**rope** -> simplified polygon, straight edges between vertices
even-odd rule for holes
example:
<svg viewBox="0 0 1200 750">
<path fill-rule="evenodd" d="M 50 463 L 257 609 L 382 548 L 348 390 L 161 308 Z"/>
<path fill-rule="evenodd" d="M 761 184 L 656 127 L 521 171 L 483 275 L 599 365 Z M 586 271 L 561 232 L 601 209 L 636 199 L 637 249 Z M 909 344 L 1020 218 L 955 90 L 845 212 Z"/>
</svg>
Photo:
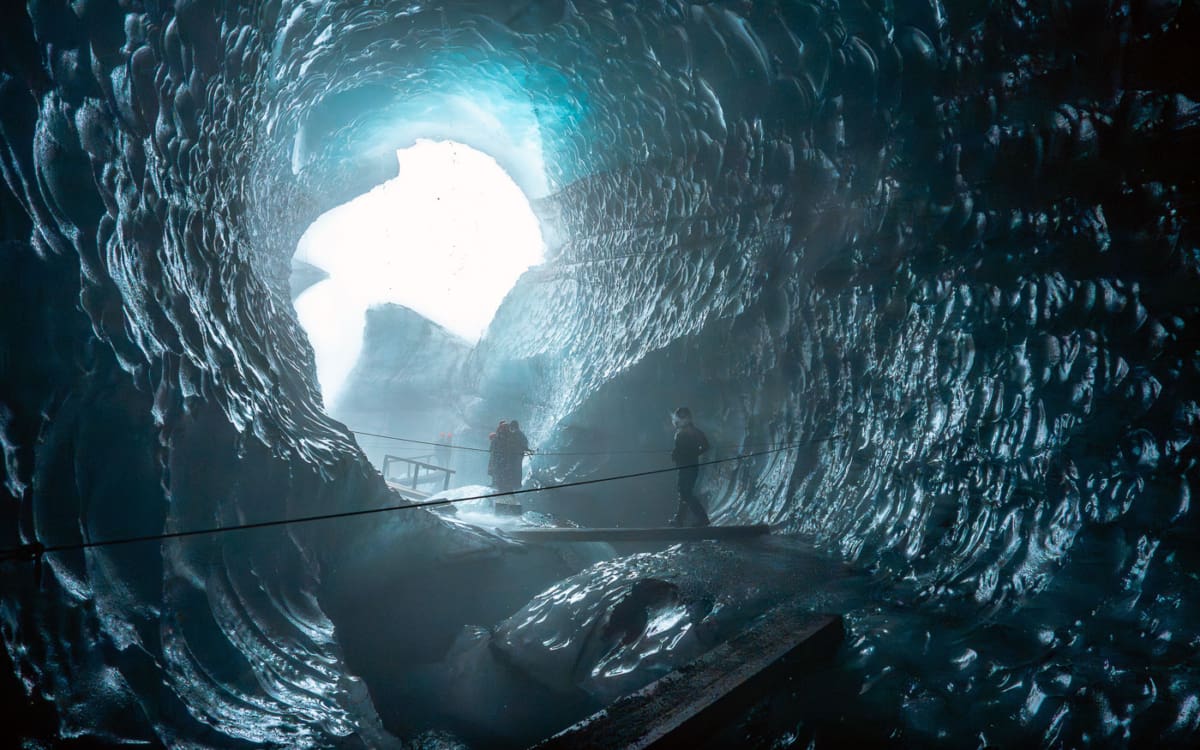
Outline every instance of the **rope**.
<svg viewBox="0 0 1200 750">
<path fill-rule="evenodd" d="M 459 498 L 453 498 L 351 511 L 345 511 L 285 519 L 127 537 L 114 539 L 57 545 L 44 545 L 38 542 L 0 550 L 0 560 L 36 560 L 45 554 L 151 541 L 158 541 L 203 535 L 369 515 L 402 510 L 444 506 L 462 502 L 569 488 L 678 471 L 685 468 L 695 468 L 749 459 L 785 451 L 797 446 L 789 445 L 780 448 L 682 466 L 673 467 L 531 488 Z"/>
<path fill-rule="evenodd" d="M 389 435 L 355 430 L 348 430 L 351 434 L 392 440 L 401 442 L 475 452 L 489 453 L 491 449 L 470 447 L 452 444 L 425 441 Z M 534 451 L 533 456 L 595 456 L 629 454 L 642 454 L 646 455 L 671 453 L 673 449 L 630 449 L 624 450 L 569 452 L 546 452 Z M 747 444 L 740 446 L 713 446 L 719 448 L 756 448 L 760 447 L 773 448 L 785 448 L 827 441 L 839 437 L 839 435 L 833 435 L 794 443 L 769 443 Z"/>
<path fill-rule="evenodd" d="M 356 435 L 373 437 L 428 446 L 443 447 L 460 450 L 488 453 L 489 449 L 471 447 L 412 439 L 376 433 L 354 430 L 349 430 L 349 432 Z"/>
</svg>

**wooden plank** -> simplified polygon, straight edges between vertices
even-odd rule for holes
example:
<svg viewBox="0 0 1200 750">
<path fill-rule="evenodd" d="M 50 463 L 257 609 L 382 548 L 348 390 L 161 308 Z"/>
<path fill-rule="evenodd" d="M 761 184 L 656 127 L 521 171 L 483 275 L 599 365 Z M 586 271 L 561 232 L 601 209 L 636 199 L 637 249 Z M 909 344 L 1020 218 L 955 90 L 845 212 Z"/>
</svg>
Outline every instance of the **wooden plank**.
<svg viewBox="0 0 1200 750">
<path fill-rule="evenodd" d="M 539 750 L 637 750 L 702 746 L 723 727 L 738 719 L 751 706 L 805 667 L 831 657 L 845 633 L 841 615 L 807 613 L 786 606 L 765 616 L 757 625 L 682 668 L 617 701 L 601 711 L 535 746 Z"/>
<path fill-rule="evenodd" d="M 523 541 L 538 542 L 574 542 L 597 541 L 617 542 L 626 541 L 676 541 L 740 539 L 770 534 L 770 526 L 765 524 L 738 526 L 674 527 L 650 528 L 537 528 L 502 530 L 509 536 Z"/>
</svg>

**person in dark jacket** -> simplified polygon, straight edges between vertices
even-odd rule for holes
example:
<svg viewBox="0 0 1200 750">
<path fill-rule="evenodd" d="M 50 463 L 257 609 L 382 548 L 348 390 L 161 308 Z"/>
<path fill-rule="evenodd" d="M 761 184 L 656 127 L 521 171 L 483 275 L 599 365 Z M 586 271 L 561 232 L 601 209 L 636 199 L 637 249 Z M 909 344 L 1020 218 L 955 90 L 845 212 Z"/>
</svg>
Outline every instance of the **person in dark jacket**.
<svg viewBox="0 0 1200 750">
<path fill-rule="evenodd" d="M 520 489 L 524 457 L 529 451 L 528 440 L 521 430 L 518 422 L 514 420 L 506 420 L 500 422 L 495 432 L 490 435 L 490 439 L 488 473 L 492 479 L 492 486 L 501 492 L 510 492 Z"/>
<path fill-rule="evenodd" d="M 495 432 L 489 434 L 489 450 L 488 473 L 492 480 L 492 485 L 500 490 L 500 483 L 504 477 L 504 452 L 508 437 L 509 427 L 507 421 L 501 420 Z"/>
<path fill-rule="evenodd" d="M 505 475 L 506 487 L 499 487 L 504 491 L 515 490 L 520 488 L 522 480 L 524 458 L 530 451 L 528 440 L 522 431 L 517 420 L 509 420 L 508 425 L 508 435 L 504 447 Z"/>
<path fill-rule="evenodd" d="M 677 467 L 677 486 L 679 501 L 677 512 L 670 522 L 670 526 L 682 526 L 689 510 L 696 518 L 696 526 L 707 526 L 710 522 L 705 510 L 694 494 L 694 488 L 698 475 L 698 464 L 702 456 L 710 447 L 705 434 L 693 425 L 691 411 L 685 407 L 680 407 L 671 414 L 672 422 L 676 429 L 672 454 L 672 459 Z"/>
</svg>

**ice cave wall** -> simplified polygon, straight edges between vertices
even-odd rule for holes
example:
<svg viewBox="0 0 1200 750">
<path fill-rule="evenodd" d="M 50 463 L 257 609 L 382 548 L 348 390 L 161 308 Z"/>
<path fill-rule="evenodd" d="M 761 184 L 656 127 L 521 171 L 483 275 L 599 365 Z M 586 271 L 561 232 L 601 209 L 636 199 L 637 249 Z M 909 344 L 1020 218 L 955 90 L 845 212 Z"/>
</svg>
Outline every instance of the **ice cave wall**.
<svg viewBox="0 0 1200 750">
<path fill-rule="evenodd" d="M 839 436 L 720 473 L 706 488 L 724 518 L 767 520 L 804 531 L 901 586 L 896 601 L 914 603 L 940 627 L 986 615 L 990 631 L 954 630 L 981 660 L 952 651 L 897 668 L 883 657 L 906 648 L 870 611 L 853 620 L 867 710 L 922 737 L 950 725 L 956 693 L 982 697 L 986 721 L 1049 737 L 1195 734 L 1195 682 L 1179 672 L 1197 642 L 1194 513 L 1197 407 L 1195 164 L 1200 115 L 1187 62 L 1200 28 L 1196 3 L 711 2 L 639 2 L 255 3 L 42 1 L 4 8 L 0 119 L 3 141 L 3 426 L 6 541 L 60 543 L 388 502 L 383 487 L 342 428 L 321 412 L 309 348 L 291 312 L 285 274 L 298 236 L 319 213 L 387 179 L 395 123 L 435 118 L 445 97 L 488 93 L 536 112 L 553 190 L 538 210 L 558 241 L 547 264 L 524 277 L 500 311 L 467 376 L 487 399 L 510 399 L 513 367 L 522 371 L 531 428 L 552 445 L 567 425 L 594 423 L 652 444 L 644 419 L 686 400 L 731 444 L 750 446 Z M 320 745 L 355 733 L 370 745 L 371 708 L 342 665 L 333 629 L 313 597 L 323 552 L 353 530 L 296 529 L 54 555 L 37 575 L 7 577 L 0 621 L 14 667 L 65 735 L 95 733 L 226 746 L 235 741 Z M 1053 676 L 1069 662 L 1088 675 L 1063 688 Z M 596 468 L 547 466 L 570 477 Z"/>
</svg>

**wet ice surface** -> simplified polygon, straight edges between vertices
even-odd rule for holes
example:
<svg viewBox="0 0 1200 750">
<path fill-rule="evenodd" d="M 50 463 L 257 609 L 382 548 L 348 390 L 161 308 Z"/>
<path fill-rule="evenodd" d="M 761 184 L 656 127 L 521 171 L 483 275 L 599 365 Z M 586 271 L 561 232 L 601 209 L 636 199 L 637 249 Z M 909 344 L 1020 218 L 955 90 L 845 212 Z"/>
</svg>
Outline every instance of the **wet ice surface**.
<svg viewBox="0 0 1200 750">
<path fill-rule="evenodd" d="M 322 601 L 334 621 L 350 667 L 363 677 L 386 728 L 402 736 L 420 735 L 482 747 L 523 747 L 551 734 L 689 662 L 748 627 L 771 608 L 785 604 L 817 611 L 838 612 L 863 600 L 864 579 L 794 535 L 737 543 L 697 542 L 623 556 L 604 543 L 515 543 L 504 531 L 569 524 L 544 513 L 496 514 L 494 504 L 511 498 L 483 498 L 442 506 L 417 528 L 399 518 L 381 519 L 351 547 L 330 573 Z M 430 501 L 476 497 L 490 492 L 490 487 L 466 486 L 433 496 Z"/>
<path fill-rule="evenodd" d="M 817 611 L 840 611 L 863 599 L 864 581 L 827 556 L 814 551 L 809 541 L 790 536 L 732 544 L 701 542 L 675 545 L 661 551 L 619 556 L 603 544 L 506 544 L 500 541 L 486 554 L 477 549 L 446 555 L 442 544 L 427 541 L 434 563 L 415 561 L 412 544 L 383 529 L 363 541 L 365 548 L 393 547 L 398 550 L 381 558 L 373 553 L 367 568 L 356 567 L 352 582 L 343 570 L 323 599 L 337 625 L 350 667 L 362 675 L 387 728 L 406 737 L 427 732 L 477 747 L 526 747 L 684 665 L 748 627 L 772 608 L 785 604 Z M 496 516 L 482 506 L 489 501 L 470 501 L 477 506 L 445 519 L 453 526 L 483 524 L 475 529 L 526 528 L 550 521 L 545 517 Z M 430 640 L 410 628 L 417 623 L 455 637 Z M 423 601 L 417 613 L 388 603 Z M 339 591 L 354 586 L 351 603 L 340 601 Z M 383 569 L 382 583 L 368 580 L 370 569 Z M 374 621 L 383 629 L 363 628 L 364 620 Z"/>
<path fill-rule="evenodd" d="M 328 559 L 320 599 L 333 622 L 348 665 L 363 678 L 385 728 L 402 737 L 445 730 L 487 745 L 487 737 L 516 734 L 527 740 L 540 736 L 532 733 L 577 703 L 559 696 L 550 706 L 531 704 L 536 713 L 530 716 L 516 710 L 526 692 L 502 664 L 495 664 L 479 633 L 514 612 L 540 590 L 614 553 L 607 544 L 525 546 L 503 535 L 503 530 L 555 523 L 554 519 L 536 514 L 516 516 L 493 513 L 490 499 L 464 502 L 430 511 L 415 509 L 388 514 L 358 528 L 354 542 Z M 477 496 L 491 492 L 490 487 L 468 486 L 435 495 L 431 500 Z"/>
<path fill-rule="evenodd" d="M 643 553 L 598 564 L 548 589 L 495 629 L 496 646 L 508 661 L 549 687 L 564 691 L 577 687 L 603 704 L 636 690 L 692 660 L 741 631 L 770 608 L 787 603 L 814 611 L 839 611 L 848 605 L 850 575 L 841 566 L 814 553 L 810 546 L 791 538 L 771 538 L 760 541 L 734 544 L 711 542 L 677 545 L 658 553 Z"/>
</svg>

